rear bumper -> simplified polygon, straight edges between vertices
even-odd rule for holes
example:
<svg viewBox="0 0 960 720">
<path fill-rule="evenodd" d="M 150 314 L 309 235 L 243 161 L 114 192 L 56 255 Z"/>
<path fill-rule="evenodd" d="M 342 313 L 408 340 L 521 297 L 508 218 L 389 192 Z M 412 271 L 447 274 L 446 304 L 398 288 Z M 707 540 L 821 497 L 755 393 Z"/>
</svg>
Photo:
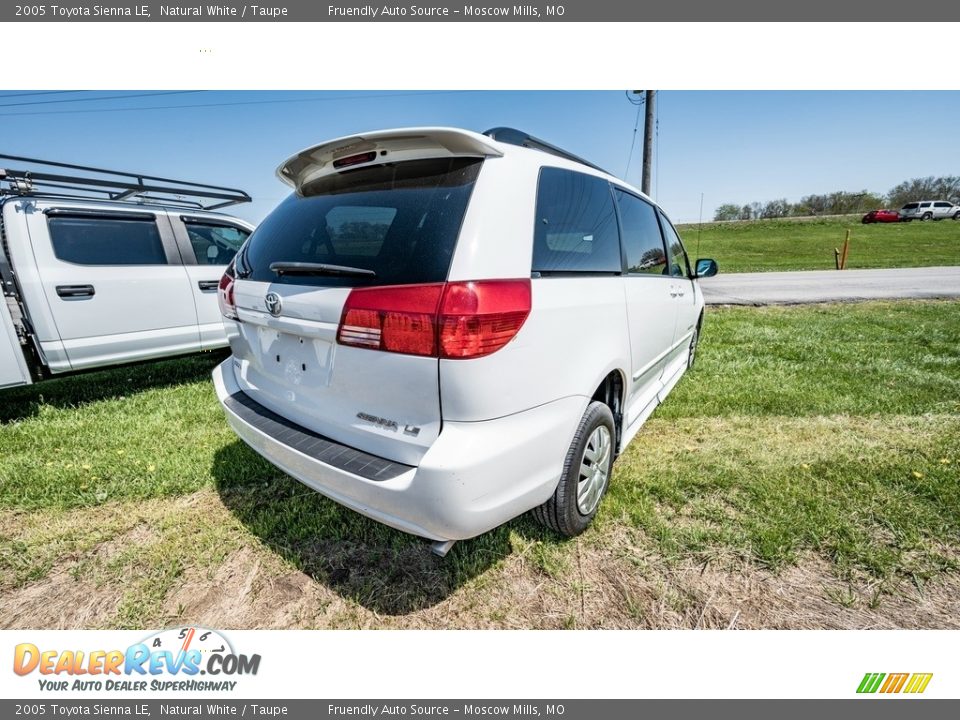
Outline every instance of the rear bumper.
<svg viewBox="0 0 960 720">
<path fill-rule="evenodd" d="M 483 533 L 545 502 L 554 492 L 562 470 L 563 460 L 588 399 L 577 396 L 561 399 L 518 414 L 481 422 L 445 422 L 441 433 L 417 467 L 400 465 L 327 440 L 285 421 L 243 395 L 235 377 L 232 356 L 213 371 L 216 393 L 233 430 L 249 446 L 292 477 L 341 504 L 396 529 L 434 540 L 463 540 Z"/>
</svg>

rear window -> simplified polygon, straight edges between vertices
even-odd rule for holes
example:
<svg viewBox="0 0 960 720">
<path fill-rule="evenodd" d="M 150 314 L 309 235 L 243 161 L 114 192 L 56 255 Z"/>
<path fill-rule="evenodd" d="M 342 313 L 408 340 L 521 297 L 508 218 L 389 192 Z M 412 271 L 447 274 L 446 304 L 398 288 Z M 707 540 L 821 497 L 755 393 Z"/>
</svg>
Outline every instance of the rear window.
<svg viewBox="0 0 960 720">
<path fill-rule="evenodd" d="M 379 285 L 439 282 L 445 281 L 469 198 L 483 159 L 478 158 L 444 158 L 399 162 L 355 169 L 323 177 L 287 198 L 258 226 L 238 260 L 238 271 L 253 280 L 302 285 L 334 286 Z M 302 262 L 344 266 L 376 272 L 376 278 L 311 275 L 277 275 L 269 266 L 276 262 Z"/>
<path fill-rule="evenodd" d="M 99 266 L 137 265 L 166 265 L 167 261 L 158 229 L 154 218 L 132 219 L 85 217 L 64 217 L 50 216 L 47 221 L 54 254 L 59 260 L 75 264 Z"/>
<path fill-rule="evenodd" d="M 918 208 L 919 207 L 919 203 L 908 203 L 901 208 L 904 210 L 913 210 Z"/>
</svg>

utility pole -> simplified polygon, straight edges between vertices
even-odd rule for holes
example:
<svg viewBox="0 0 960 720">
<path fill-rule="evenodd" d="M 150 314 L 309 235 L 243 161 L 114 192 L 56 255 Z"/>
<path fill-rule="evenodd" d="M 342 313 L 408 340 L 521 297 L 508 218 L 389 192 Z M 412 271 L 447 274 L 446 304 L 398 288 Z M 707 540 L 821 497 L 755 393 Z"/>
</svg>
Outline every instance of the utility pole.
<svg viewBox="0 0 960 720">
<path fill-rule="evenodd" d="M 655 126 L 655 101 L 656 91 L 652 90 L 645 90 L 645 116 L 642 173 L 641 188 L 642 192 L 649 196 L 651 185 L 651 174 L 653 155 L 653 146 Z"/>
</svg>

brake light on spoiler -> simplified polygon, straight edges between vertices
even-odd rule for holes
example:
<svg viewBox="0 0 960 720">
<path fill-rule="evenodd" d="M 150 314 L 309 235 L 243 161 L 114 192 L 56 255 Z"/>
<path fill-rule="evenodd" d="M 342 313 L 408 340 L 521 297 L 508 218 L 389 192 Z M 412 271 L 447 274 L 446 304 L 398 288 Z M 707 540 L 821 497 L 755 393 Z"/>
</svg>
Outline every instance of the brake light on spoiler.
<svg viewBox="0 0 960 720">
<path fill-rule="evenodd" d="M 502 348 L 519 332 L 531 309 L 531 285 L 529 279 L 488 280 L 363 288 L 354 288 L 346 300 L 336 338 L 340 344 L 397 353 L 453 359 L 469 359 L 488 355 Z"/>
</svg>

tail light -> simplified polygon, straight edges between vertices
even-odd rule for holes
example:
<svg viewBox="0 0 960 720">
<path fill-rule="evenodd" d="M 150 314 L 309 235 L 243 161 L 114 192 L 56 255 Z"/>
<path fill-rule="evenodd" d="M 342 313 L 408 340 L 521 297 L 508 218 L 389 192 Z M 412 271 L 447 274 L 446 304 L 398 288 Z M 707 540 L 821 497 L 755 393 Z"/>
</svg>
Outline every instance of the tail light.
<svg viewBox="0 0 960 720">
<path fill-rule="evenodd" d="M 239 320 L 236 305 L 234 293 L 235 281 L 235 276 L 232 263 L 221 278 L 218 287 L 218 301 L 220 312 L 226 318 L 235 320 Z"/>
<path fill-rule="evenodd" d="M 444 285 L 442 283 L 385 287 L 357 288 L 350 292 L 344 307 L 338 332 L 338 340 L 341 344 L 415 355 L 436 356 L 437 349 L 435 320 Z"/>
<path fill-rule="evenodd" d="M 488 355 L 504 347 L 520 330 L 531 310 L 531 288 L 529 279 L 516 280 L 494 280 L 386 287 L 358 288 L 352 290 L 345 303 L 337 336 L 340 344 L 398 353 L 454 359 L 468 359 Z"/>
</svg>

